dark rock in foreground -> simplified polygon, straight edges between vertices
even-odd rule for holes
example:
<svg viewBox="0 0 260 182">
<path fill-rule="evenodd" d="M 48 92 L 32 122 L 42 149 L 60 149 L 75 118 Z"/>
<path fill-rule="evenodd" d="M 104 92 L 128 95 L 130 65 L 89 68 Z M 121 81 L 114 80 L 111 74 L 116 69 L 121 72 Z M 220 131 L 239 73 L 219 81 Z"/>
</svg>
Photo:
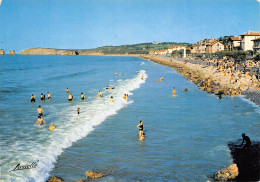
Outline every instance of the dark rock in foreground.
<svg viewBox="0 0 260 182">
<path fill-rule="evenodd" d="M 247 149 L 244 149 L 238 145 L 237 145 L 239 142 L 240 145 L 241 141 L 240 141 L 235 143 L 232 142 L 228 144 L 231 154 L 233 158 L 233 162 L 237 164 L 239 170 L 239 174 L 235 181 L 259 181 L 260 179 L 260 167 L 259 169 L 260 161 L 260 142 L 252 142 L 251 148 Z"/>
</svg>

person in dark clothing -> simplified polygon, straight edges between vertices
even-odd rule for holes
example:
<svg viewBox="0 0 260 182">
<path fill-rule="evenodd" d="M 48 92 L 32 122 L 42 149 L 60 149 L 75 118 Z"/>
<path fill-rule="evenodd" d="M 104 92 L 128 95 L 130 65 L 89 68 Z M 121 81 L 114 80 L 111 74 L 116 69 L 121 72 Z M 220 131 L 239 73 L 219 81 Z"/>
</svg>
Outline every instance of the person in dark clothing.
<svg viewBox="0 0 260 182">
<path fill-rule="evenodd" d="M 243 133 L 242 136 L 243 140 L 240 146 L 242 146 L 244 142 L 246 142 L 245 147 L 244 145 L 243 149 L 247 148 L 248 150 L 251 146 L 251 141 L 249 137 L 244 134 L 246 133 Z"/>
</svg>

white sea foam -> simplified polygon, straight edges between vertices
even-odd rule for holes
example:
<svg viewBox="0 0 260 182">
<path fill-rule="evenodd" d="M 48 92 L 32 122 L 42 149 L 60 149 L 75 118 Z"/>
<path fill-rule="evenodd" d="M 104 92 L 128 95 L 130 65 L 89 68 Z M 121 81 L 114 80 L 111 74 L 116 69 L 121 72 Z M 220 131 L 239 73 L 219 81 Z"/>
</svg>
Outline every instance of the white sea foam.
<svg viewBox="0 0 260 182">
<path fill-rule="evenodd" d="M 141 70 L 139 75 L 138 75 L 132 79 L 122 80 L 118 81 L 119 84 L 117 85 L 115 90 L 108 90 L 104 91 L 103 95 L 106 95 L 102 98 L 97 98 L 90 102 L 85 102 L 69 107 L 57 114 L 61 115 L 60 122 L 56 130 L 53 130 L 49 136 L 49 140 L 44 143 L 40 143 L 33 148 L 27 151 L 32 155 L 32 160 L 39 160 L 37 168 L 29 172 L 30 177 L 27 176 L 23 181 L 29 181 L 44 182 L 49 177 L 49 173 L 53 168 L 58 156 L 63 152 L 63 150 L 71 146 L 73 142 L 74 142 L 86 136 L 96 128 L 94 127 L 105 121 L 107 117 L 116 114 L 117 112 L 128 104 L 133 103 L 131 99 L 129 102 L 124 101 L 122 98 L 124 94 L 132 95 L 131 91 L 132 91 L 140 87 L 141 84 L 145 83 L 145 79 L 148 77 L 144 70 Z M 82 112 L 78 116 L 75 112 L 78 107 L 80 107 Z M 109 99 L 112 95 L 115 101 L 114 103 L 110 103 Z M 144 80 L 140 79 L 143 74 L 144 76 Z"/>
<path fill-rule="evenodd" d="M 260 114 L 260 107 L 249 99 L 245 98 L 247 96 L 243 95 L 242 95 L 238 97 L 242 98 L 241 99 L 254 107 L 256 112 Z"/>
</svg>

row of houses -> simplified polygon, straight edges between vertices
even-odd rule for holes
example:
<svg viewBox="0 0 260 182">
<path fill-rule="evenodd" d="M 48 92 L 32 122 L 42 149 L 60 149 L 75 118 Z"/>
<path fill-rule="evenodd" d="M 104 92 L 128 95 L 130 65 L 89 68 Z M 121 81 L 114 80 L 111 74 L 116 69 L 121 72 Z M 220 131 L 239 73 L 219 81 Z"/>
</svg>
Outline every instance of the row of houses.
<svg viewBox="0 0 260 182">
<path fill-rule="evenodd" d="M 253 32 L 249 31 L 237 37 L 229 37 L 229 38 L 226 44 L 225 44 L 221 41 L 218 39 L 205 39 L 198 42 L 191 47 L 191 53 L 214 53 L 220 51 L 227 50 L 231 51 L 235 50 L 252 51 L 253 51 L 254 54 L 259 53 L 260 53 L 260 32 Z"/>
<path fill-rule="evenodd" d="M 228 47 L 230 51 L 237 50 L 249 51 L 253 51 L 254 55 L 256 53 L 260 53 L 260 32 L 253 32 L 249 31 L 237 37 L 230 37 L 228 43 Z"/>
<path fill-rule="evenodd" d="M 228 41 L 225 41 L 225 45 L 222 40 L 216 39 L 204 39 L 200 41 L 197 42 L 197 44 L 194 44 L 190 47 L 178 46 L 173 46 L 167 49 L 157 50 L 150 51 L 150 54 L 165 55 L 171 54 L 175 51 L 177 51 L 182 49 L 186 50 L 190 50 L 190 53 L 213 53 L 226 50 L 232 51 L 234 50 L 253 51 L 254 54 L 259 53 L 260 53 L 260 32 L 253 32 L 249 31 L 237 37 L 229 37 Z"/>
</svg>

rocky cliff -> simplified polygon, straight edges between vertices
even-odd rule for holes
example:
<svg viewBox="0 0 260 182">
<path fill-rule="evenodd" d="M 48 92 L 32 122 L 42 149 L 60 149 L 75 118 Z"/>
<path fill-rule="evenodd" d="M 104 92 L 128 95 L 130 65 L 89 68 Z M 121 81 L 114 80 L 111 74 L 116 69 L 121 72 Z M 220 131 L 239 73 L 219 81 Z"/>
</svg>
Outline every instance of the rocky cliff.
<svg viewBox="0 0 260 182">
<path fill-rule="evenodd" d="M 40 48 L 33 48 L 29 49 L 25 49 L 24 51 L 20 52 L 20 54 L 25 55 L 78 55 L 78 52 L 77 51 L 69 50 L 56 49 Z"/>
<path fill-rule="evenodd" d="M 9 51 L 9 55 L 16 55 L 16 54 L 14 50 L 10 50 L 12 51 Z"/>
<path fill-rule="evenodd" d="M 0 55 L 5 55 L 5 53 L 3 49 L 0 49 Z"/>
</svg>

